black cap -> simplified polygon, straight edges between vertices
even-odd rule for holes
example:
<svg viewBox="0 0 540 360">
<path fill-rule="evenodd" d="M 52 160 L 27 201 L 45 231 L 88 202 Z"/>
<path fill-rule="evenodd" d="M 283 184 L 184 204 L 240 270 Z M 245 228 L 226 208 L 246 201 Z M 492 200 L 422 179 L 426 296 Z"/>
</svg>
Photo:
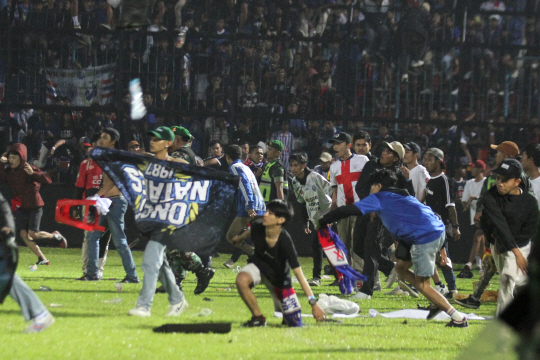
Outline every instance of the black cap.
<svg viewBox="0 0 540 360">
<path fill-rule="evenodd" d="M 417 153 L 420 154 L 421 150 L 419 146 L 414 142 L 406 142 L 408 143 L 404 143 L 403 146 L 406 150 L 413 151 L 413 153 Z"/>
<path fill-rule="evenodd" d="M 348 144 L 350 144 L 352 140 L 350 135 L 344 132 L 341 132 L 337 134 L 328 142 L 333 143 L 340 143 L 344 142 Z"/>
<path fill-rule="evenodd" d="M 508 179 L 513 179 L 511 178 L 517 179 L 521 178 L 523 170 L 521 163 L 517 159 L 508 158 L 503 161 L 498 168 L 492 170 L 493 173 L 498 174 Z"/>
</svg>

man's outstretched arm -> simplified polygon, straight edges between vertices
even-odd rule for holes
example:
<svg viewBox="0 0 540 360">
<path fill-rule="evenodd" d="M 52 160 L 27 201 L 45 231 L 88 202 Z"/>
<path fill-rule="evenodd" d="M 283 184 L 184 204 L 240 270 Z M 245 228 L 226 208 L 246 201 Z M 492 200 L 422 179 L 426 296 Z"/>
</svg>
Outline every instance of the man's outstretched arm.
<svg viewBox="0 0 540 360">
<path fill-rule="evenodd" d="M 339 220 L 345 218 L 352 216 L 359 216 L 363 215 L 359 208 L 353 204 L 345 206 L 339 207 L 331 211 L 326 214 L 319 220 L 319 224 L 323 227 Z"/>
</svg>

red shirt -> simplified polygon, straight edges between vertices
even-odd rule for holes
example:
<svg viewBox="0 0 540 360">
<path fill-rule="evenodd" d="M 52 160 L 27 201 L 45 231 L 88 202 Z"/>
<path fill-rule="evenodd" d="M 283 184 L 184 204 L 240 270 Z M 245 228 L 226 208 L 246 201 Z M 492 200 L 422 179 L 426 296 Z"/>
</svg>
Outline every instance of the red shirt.
<svg viewBox="0 0 540 360">
<path fill-rule="evenodd" d="M 89 158 L 87 158 L 80 164 L 78 176 L 75 185 L 76 187 L 83 188 L 86 190 L 91 189 L 99 189 L 101 185 L 102 177 L 102 170 L 96 162 Z"/>
</svg>

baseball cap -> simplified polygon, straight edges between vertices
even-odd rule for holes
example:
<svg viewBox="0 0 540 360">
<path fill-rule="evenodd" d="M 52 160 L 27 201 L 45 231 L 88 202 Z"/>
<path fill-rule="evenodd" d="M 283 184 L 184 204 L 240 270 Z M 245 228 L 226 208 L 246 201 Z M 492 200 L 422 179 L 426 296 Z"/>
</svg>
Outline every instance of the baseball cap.
<svg viewBox="0 0 540 360">
<path fill-rule="evenodd" d="M 154 136 L 161 140 L 174 141 L 175 139 L 175 135 L 173 131 L 168 127 L 164 126 L 161 126 L 152 131 L 148 131 L 146 134 L 150 136 Z"/>
<path fill-rule="evenodd" d="M 179 136 L 184 137 L 192 138 L 192 136 L 190 132 L 185 128 L 181 126 L 175 126 L 177 125 L 170 127 L 174 134 Z"/>
<path fill-rule="evenodd" d="M 500 151 L 509 157 L 513 157 L 517 156 L 520 152 L 518 147 L 517 144 L 511 141 L 505 141 L 498 145 L 491 145 L 491 148 L 495 150 Z"/>
<path fill-rule="evenodd" d="M 482 169 L 482 171 L 485 171 L 486 169 L 486 165 L 484 161 L 480 160 L 476 160 L 475 162 L 470 165 L 473 167 Z"/>
<path fill-rule="evenodd" d="M 268 146 L 280 151 L 283 151 L 284 147 L 283 143 L 281 141 L 277 140 L 273 140 L 268 142 Z"/>
<path fill-rule="evenodd" d="M 350 144 L 352 141 L 352 139 L 350 135 L 344 132 L 340 132 L 340 133 L 334 135 L 333 140 L 332 138 L 329 142 L 334 144 L 339 143 L 346 142 L 344 143 Z"/>
<path fill-rule="evenodd" d="M 91 144 L 91 140 L 87 137 L 82 137 L 79 139 L 79 143 L 82 143 L 84 147 L 92 147 L 93 145 Z"/>
<path fill-rule="evenodd" d="M 400 161 L 401 160 L 402 160 L 405 153 L 405 151 L 404 147 L 400 142 L 396 141 L 390 142 L 392 143 L 384 142 L 383 140 L 382 145 L 387 147 L 393 151 L 398 155 Z"/>
<path fill-rule="evenodd" d="M 415 153 L 416 153 L 420 154 L 421 150 L 419 146 L 414 142 L 408 142 L 404 144 L 403 143 L 403 147 L 407 150 L 412 151 Z"/>
<path fill-rule="evenodd" d="M 430 154 L 442 162 L 444 161 L 444 155 L 443 151 L 437 148 L 430 148 L 426 151 L 425 155 Z"/>
<path fill-rule="evenodd" d="M 522 175 L 523 169 L 521 163 L 515 159 L 508 158 L 503 161 L 498 168 L 492 170 L 493 173 L 498 174 L 505 177 L 509 179 L 516 178 L 521 178 L 521 173 Z"/>
<path fill-rule="evenodd" d="M 322 152 L 322 153 L 319 159 L 324 162 L 330 162 L 332 159 L 332 155 L 327 152 Z"/>
<path fill-rule="evenodd" d="M 133 140 L 129 142 L 127 148 L 129 149 L 134 146 L 140 146 L 140 144 L 135 140 Z"/>
</svg>

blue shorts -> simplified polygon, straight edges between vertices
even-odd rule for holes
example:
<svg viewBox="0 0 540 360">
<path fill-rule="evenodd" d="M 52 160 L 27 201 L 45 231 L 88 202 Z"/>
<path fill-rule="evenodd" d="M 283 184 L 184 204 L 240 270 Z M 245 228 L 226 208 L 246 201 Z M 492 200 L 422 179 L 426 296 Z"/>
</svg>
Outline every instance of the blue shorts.
<svg viewBox="0 0 540 360">
<path fill-rule="evenodd" d="M 446 240 L 446 235 L 444 231 L 441 236 L 437 239 L 429 243 L 424 244 L 412 245 L 410 251 L 411 255 L 411 259 L 414 266 L 414 271 L 415 275 L 425 277 L 430 277 L 434 275 L 436 264 L 436 256 L 440 249 L 443 247 Z"/>
</svg>

